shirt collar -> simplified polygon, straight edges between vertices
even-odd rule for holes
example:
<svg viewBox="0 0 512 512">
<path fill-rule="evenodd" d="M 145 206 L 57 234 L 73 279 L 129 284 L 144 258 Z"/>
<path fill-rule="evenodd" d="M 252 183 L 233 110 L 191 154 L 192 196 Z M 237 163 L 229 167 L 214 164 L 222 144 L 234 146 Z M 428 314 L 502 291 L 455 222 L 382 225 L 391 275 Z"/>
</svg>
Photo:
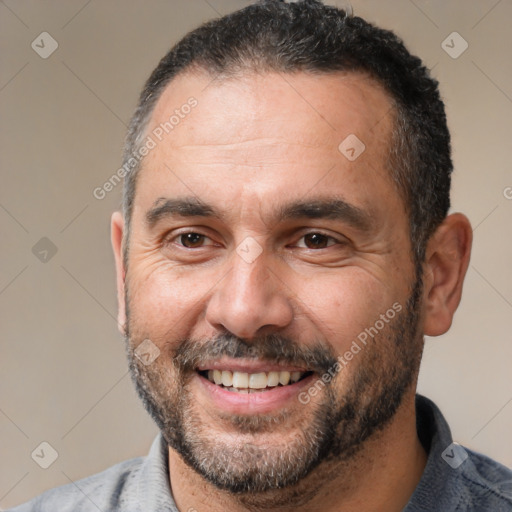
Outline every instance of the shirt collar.
<svg viewBox="0 0 512 512">
<path fill-rule="evenodd" d="M 450 451 L 450 447 L 466 452 L 463 448 L 458 445 L 454 446 L 451 431 L 439 408 L 430 400 L 420 395 L 416 395 L 416 419 L 418 436 L 428 456 L 427 463 L 422 476 L 404 512 L 411 512 L 419 510 L 441 510 L 445 512 L 455 510 L 459 502 L 460 482 L 460 473 L 466 469 L 468 464 L 472 463 L 468 460 L 458 468 L 451 467 L 443 456 L 443 452 Z"/>
<path fill-rule="evenodd" d="M 421 479 L 411 499 L 404 512 L 410 512 L 417 510 L 433 509 L 446 511 L 453 510 L 458 500 L 449 489 L 456 490 L 460 472 L 452 468 L 442 459 L 442 454 L 453 442 L 449 427 L 441 412 L 433 402 L 423 396 L 417 395 L 416 404 L 417 429 L 420 440 L 428 455 L 427 463 Z M 169 479 L 168 458 L 169 454 L 167 444 L 160 432 L 153 442 L 151 448 L 140 469 L 137 488 L 138 508 L 140 512 L 156 511 L 161 512 L 179 512 L 172 497 Z"/>
<path fill-rule="evenodd" d="M 141 512 L 179 512 L 172 497 L 169 475 L 168 464 L 168 457 L 169 453 L 167 443 L 160 432 L 153 442 L 148 455 L 145 459 L 141 467 L 139 475 L 137 488 L 138 510 Z"/>
</svg>

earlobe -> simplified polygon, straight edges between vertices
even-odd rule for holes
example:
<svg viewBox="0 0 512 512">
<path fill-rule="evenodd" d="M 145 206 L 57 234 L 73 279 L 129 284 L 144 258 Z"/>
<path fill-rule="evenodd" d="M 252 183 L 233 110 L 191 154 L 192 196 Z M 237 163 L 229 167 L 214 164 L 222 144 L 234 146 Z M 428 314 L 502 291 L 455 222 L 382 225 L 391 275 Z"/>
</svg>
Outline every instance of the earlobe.
<svg viewBox="0 0 512 512">
<path fill-rule="evenodd" d="M 123 335 L 125 334 L 126 320 L 125 289 L 125 278 L 126 274 L 124 266 L 123 255 L 123 244 L 124 220 L 121 212 L 113 212 L 111 219 L 111 241 L 114 254 L 116 270 L 117 293 L 118 299 L 118 329 Z"/>
<path fill-rule="evenodd" d="M 469 220 L 463 214 L 457 213 L 448 216 L 433 234 L 427 246 L 426 259 L 426 270 L 424 274 L 425 289 L 424 290 L 425 310 L 424 333 L 429 336 L 437 336 L 443 334 L 450 328 L 454 314 L 460 302 L 464 279 L 469 263 L 472 241 L 472 230 Z"/>
</svg>

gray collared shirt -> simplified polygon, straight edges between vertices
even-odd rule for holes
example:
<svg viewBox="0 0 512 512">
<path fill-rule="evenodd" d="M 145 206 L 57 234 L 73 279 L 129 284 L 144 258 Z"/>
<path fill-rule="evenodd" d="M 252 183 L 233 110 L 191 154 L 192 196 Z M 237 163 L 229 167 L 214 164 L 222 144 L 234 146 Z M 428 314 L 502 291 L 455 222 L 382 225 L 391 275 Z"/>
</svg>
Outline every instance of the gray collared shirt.
<svg viewBox="0 0 512 512">
<path fill-rule="evenodd" d="M 422 477 L 404 512 L 430 511 L 435 512 L 467 511 L 478 512 L 512 512 L 512 471 L 487 457 L 453 443 L 449 427 L 438 408 L 429 400 L 418 395 L 416 400 L 418 436 L 428 453 L 428 461 Z M 158 435 L 152 445 L 148 455 L 123 462 L 88 478 L 46 492 L 27 503 L 15 508 L 10 512 L 102 512 L 178 512 L 171 493 L 168 474 L 168 450 L 163 437 Z"/>
</svg>

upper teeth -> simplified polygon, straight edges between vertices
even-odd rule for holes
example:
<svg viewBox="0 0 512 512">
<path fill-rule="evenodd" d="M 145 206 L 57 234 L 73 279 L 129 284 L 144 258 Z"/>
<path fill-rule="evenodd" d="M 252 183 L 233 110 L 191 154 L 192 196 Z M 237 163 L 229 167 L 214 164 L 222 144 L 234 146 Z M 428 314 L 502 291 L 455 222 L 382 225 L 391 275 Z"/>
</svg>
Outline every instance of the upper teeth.
<svg viewBox="0 0 512 512">
<path fill-rule="evenodd" d="M 280 384 L 285 385 L 296 382 L 303 376 L 305 372 L 296 371 L 292 372 L 286 371 L 275 371 L 255 373 L 248 373 L 235 371 L 233 372 L 225 370 L 208 370 L 208 379 L 218 385 L 222 385 L 225 387 L 232 387 L 240 389 L 262 389 L 268 387 L 274 387 Z"/>
</svg>

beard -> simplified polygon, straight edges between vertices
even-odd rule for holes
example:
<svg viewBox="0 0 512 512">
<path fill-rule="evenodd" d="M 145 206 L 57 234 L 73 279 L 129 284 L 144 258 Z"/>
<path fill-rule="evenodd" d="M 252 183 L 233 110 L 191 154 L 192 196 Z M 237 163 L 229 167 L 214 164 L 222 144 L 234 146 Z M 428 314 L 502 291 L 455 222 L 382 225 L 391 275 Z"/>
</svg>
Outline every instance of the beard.
<svg viewBox="0 0 512 512">
<path fill-rule="evenodd" d="M 149 365 L 143 364 L 133 351 L 146 336 L 131 336 L 130 316 L 127 309 L 127 351 L 132 380 L 146 409 L 156 423 L 168 445 L 196 472 L 219 489 L 242 496 L 286 488 L 296 485 L 322 463 L 348 461 L 356 455 L 370 437 L 380 431 L 392 420 L 404 397 L 415 385 L 423 348 L 423 337 L 418 333 L 422 287 L 421 279 L 417 277 L 405 306 L 380 332 L 371 338 L 350 364 L 355 366 L 340 386 L 335 386 L 346 369 L 341 369 L 329 383 L 325 384 L 320 394 L 299 412 L 286 409 L 276 414 L 242 415 L 216 413 L 216 417 L 208 418 L 195 400 L 190 388 L 190 382 L 199 364 L 222 357 L 254 359 L 290 365 L 314 371 L 319 379 L 335 366 L 337 359 L 326 340 L 305 345 L 276 334 L 247 341 L 226 332 L 206 341 L 189 340 L 157 342 L 162 354 Z M 220 432 L 214 428 L 218 423 L 230 428 Z M 129 294 L 127 289 L 125 305 L 129 305 Z"/>
</svg>

